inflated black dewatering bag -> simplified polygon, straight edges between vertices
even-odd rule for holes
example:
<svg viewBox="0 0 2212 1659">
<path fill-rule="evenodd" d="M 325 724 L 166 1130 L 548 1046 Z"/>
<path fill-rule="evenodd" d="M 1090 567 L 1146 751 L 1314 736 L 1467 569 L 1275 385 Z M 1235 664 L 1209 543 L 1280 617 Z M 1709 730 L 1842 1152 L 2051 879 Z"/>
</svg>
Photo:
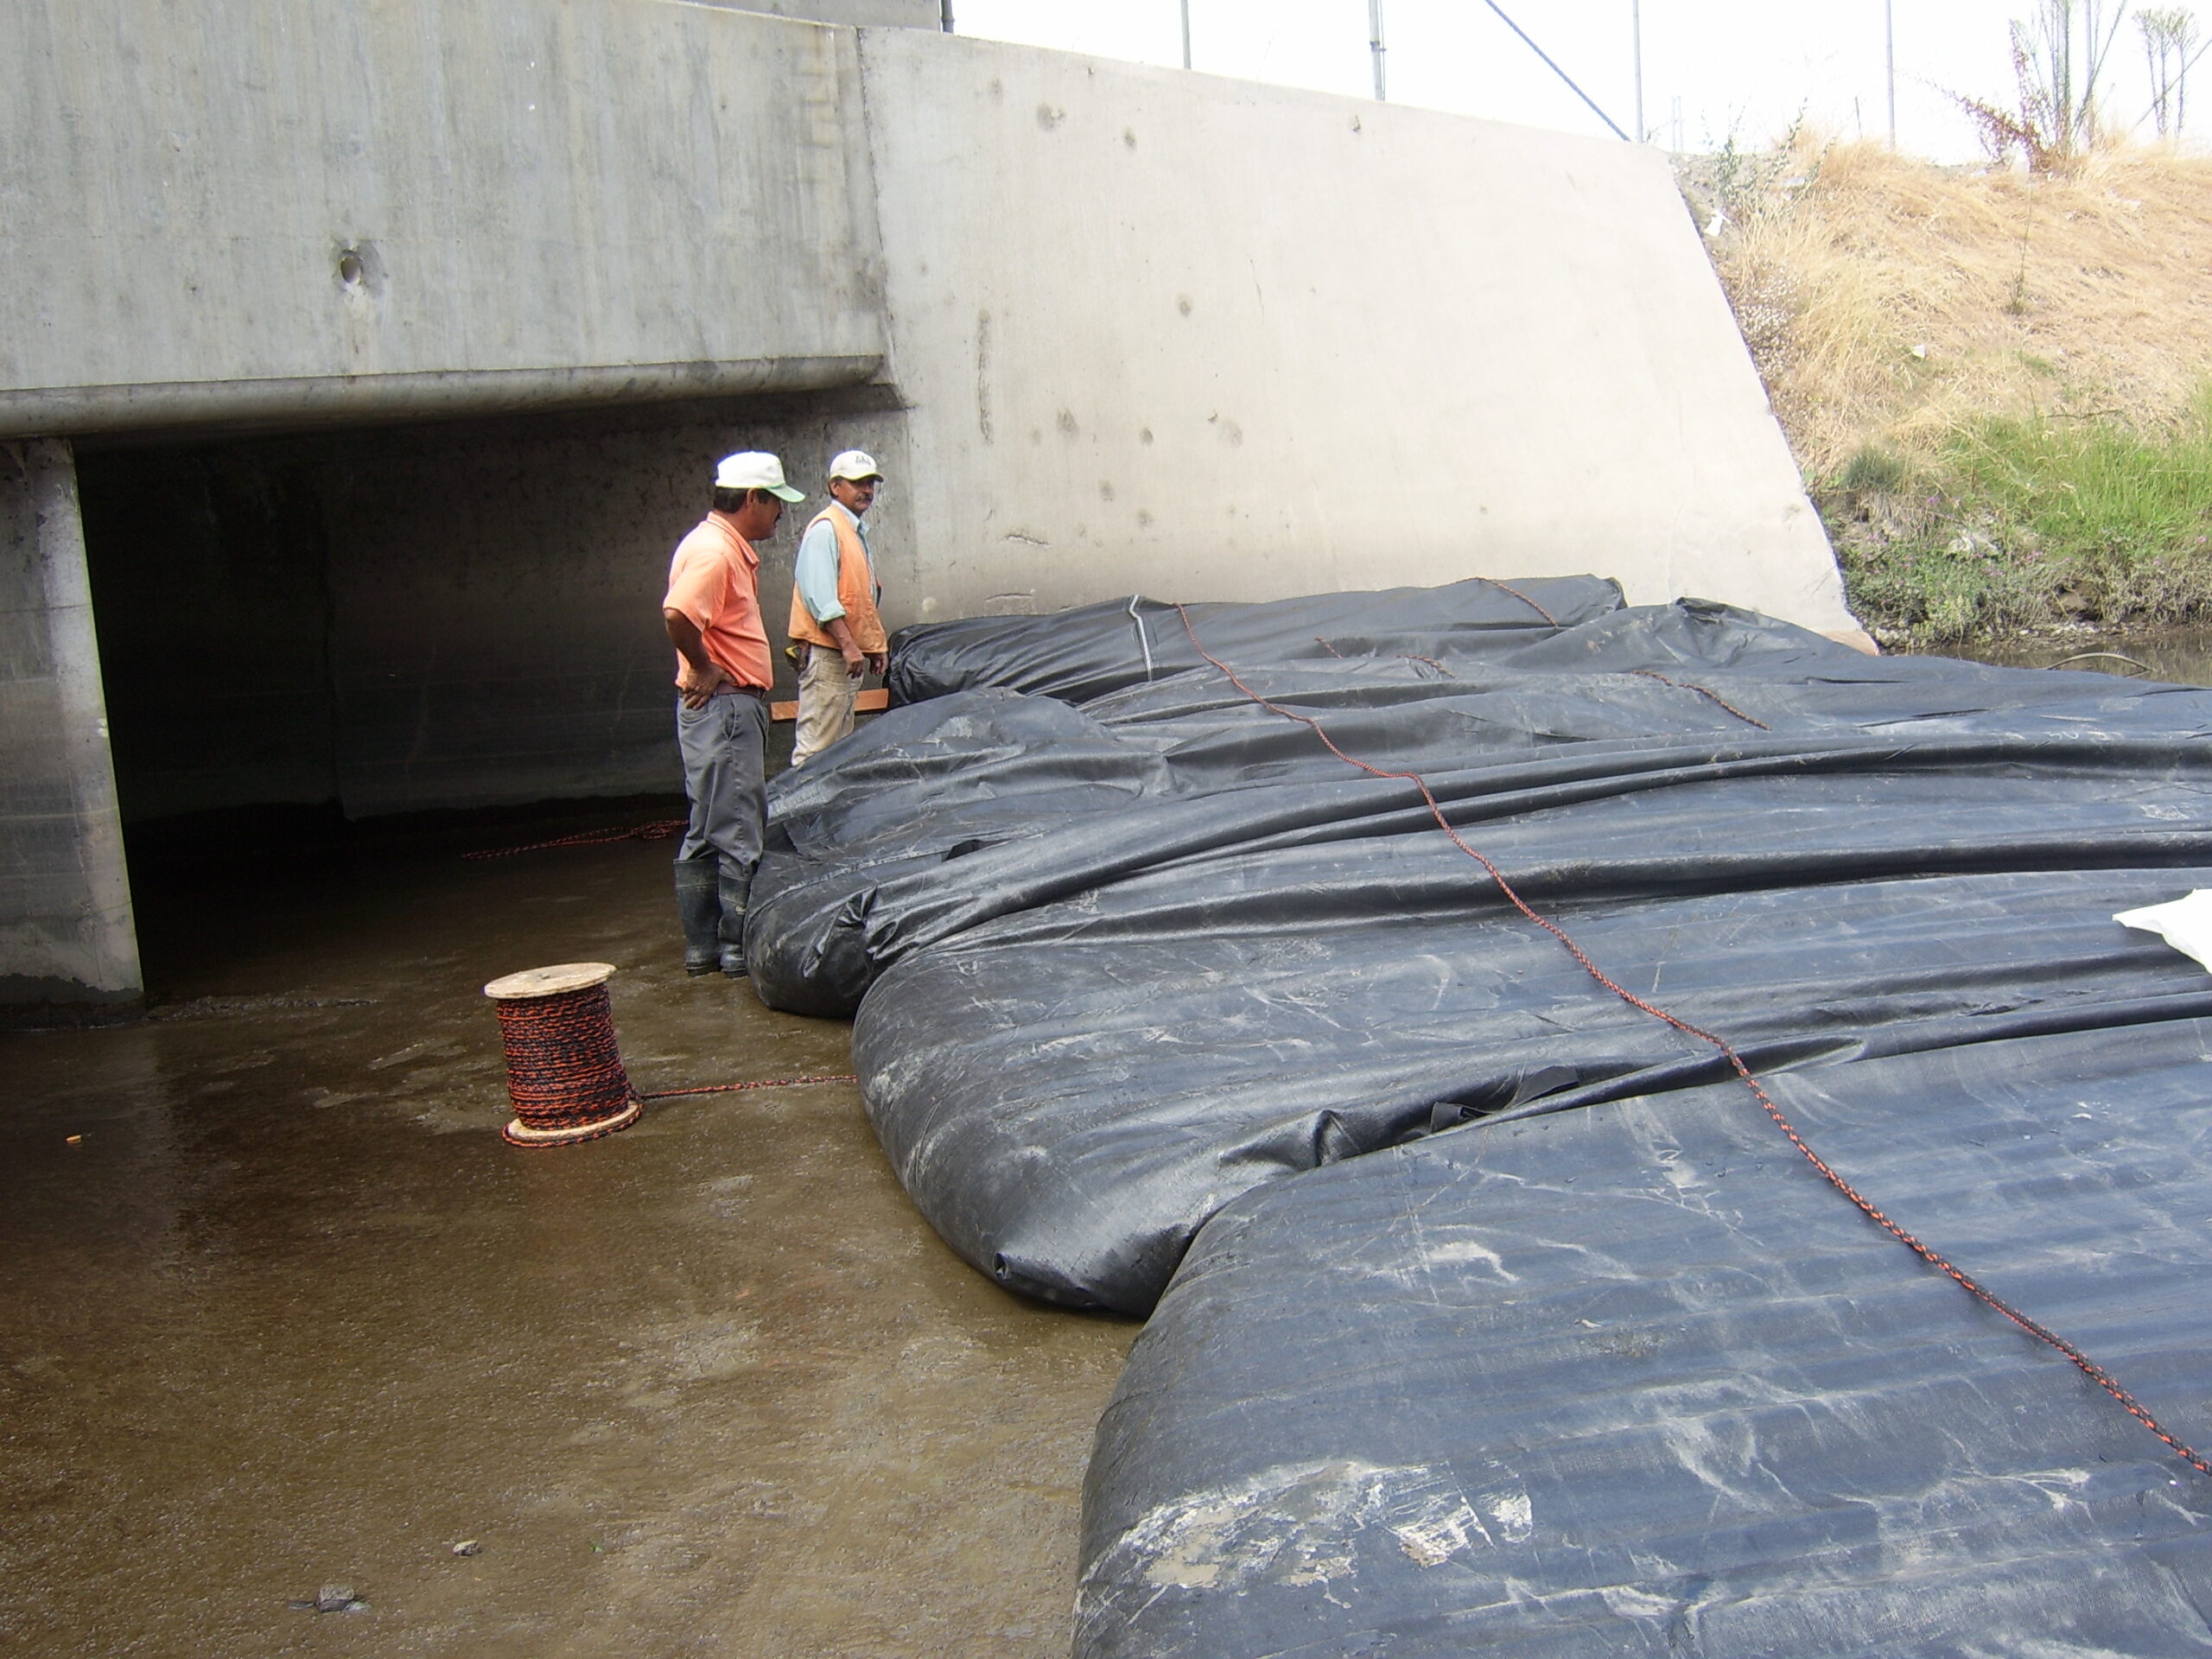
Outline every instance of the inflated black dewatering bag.
<svg viewBox="0 0 2212 1659">
<path fill-rule="evenodd" d="M 1054 699 L 983 689 L 884 714 L 808 763 L 772 780 L 765 855 L 751 888 L 746 946 L 753 987 L 769 1005 L 791 1013 L 850 1017 L 880 965 L 865 932 L 877 887 L 906 880 L 928 886 L 939 870 L 982 848 L 1034 836 L 1166 791 L 1167 769 L 1154 752 L 1124 741 L 1079 711 Z"/>
<path fill-rule="evenodd" d="M 879 1140 L 918 1208 L 959 1255 L 1011 1289 L 1067 1305 L 1144 1315 L 1211 1216 L 1241 1194 L 1493 1112 L 1578 1109 L 1627 1095 L 1694 1087 L 1726 1074 L 1719 1055 L 1601 990 L 1557 943 L 1472 888 L 1448 845 L 1436 836 L 1247 861 L 1212 899 L 1166 874 L 995 924 L 902 960 L 869 991 L 855 1025 L 855 1062 Z M 2125 1032 L 2144 1020 L 2212 1015 L 2212 977 L 2154 938 L 2118 926 L 2113 912 L 2212 886 L 2212 830 L 2199 827 L 2194 867 L 1881 876 L 1865 838 L 1853 847 L 1866 880 L 1781 881 L 1745 890 L 1573 899 L 1549 878 L 1529 887 L 1608 973 L 1680 1014 L 1725 1034 L 1764 1071 L 2084 1027 Z M 1899 820 L 1942 805 L 1925 792 L 1898 804 Z M 1288 905 L 1304 906 L 1304 923 L 1271 922 Z M 1933 849 L 1923 840 L 1900 863 L 1917 863 Z M 1805 811 L 1801 793 L 1772 815 Z"/>
<path fill-rule="evenodd" d="M 1432 658 L 1470 656 L 1504 649 L 1622 608 L 1619 586 L 1610 580 L 1582 576 L 1518 579 L 1508 583 L 1475 578 L 1445 586 L 1306 596 L 1265 603 L 1194 603 L 1186 607 L 1203 642 L 1214 655 L 1256 664 L 1421 654 Z M 893 704 L 911 703 L 964 690 L 990 686 L 1080 702 L 1122 687 L 1157 680 L 1202 664 L 1174 605 L 1133 595 L 1042 617 L 981 618 L 910 626 L 893 636 L 887 684 Z"/>
<path fill-rule="evenodd" d="M 1148 1310 L 1197 1229 L 1237 1193 L 1486 1112 L 1693 1086 L 1714 1074 L 1711 1052 L 1605 995 L 1439 832 L 1413 785 L 1350 768 L 1315 738 L 1203 667 L 1072 705 L 997 690 L 966 691 L 891 713 L 779 787 L 770 851 L 757 883 L 747 948 L 764 997 L 807 1013 L 859 1013 L 855 1051 L 877 1131 L 918 1205 L 956 1249 L 1012 1288 L 1071 1305 Z M 1386 769 L 1420 768 L 1457 826 L 1627 983 L 1735 1038 L 1763 1067 L 1950 1045 L 1962 1028 L 2015 1034 L 2210 1011 L 2195 966 L 2110 916 L 2204 883 L 2212 854 L 2212 693 L 2084 676 L 1863 657 L 1797 630 L 1715 607 L 1687 604 L 1609 613 L 1475 664 L 1387 658 L 1236 666 L 1245 683 Z"/>
<path fill-rule="evenodd" d="M 1078 1654 L 1229 1656 L 2061 1654 L 2207 1653 L 2207 1485 L 2076 1370 L 1904 1251 L 1823 1182 L 1702 1045 L 1606 992 L 1442 835 L 1412 783 L 1357 771 L 1193 656 L 1161 671 L 1166 617 L 1139 608 L 1076 674 L 1111 684 L 1078 704 L 984 683 L 891 713 L 779 790 L 747 941 L 766 995 L 850 1012 L 868 1111 L 902 1179 L 938 1230 L 976 1267 L 1033 1295 L 1155 1315 L 1101 1432 L 1087 1496 Z M 2212 979 L 2111 913 L 2212 882 L 2212 693 L 2076 676 L 1861 657 L 1786 626 L 1692 601 L 1479 639 L 1487 649 L 1345 649 L 1356 623 L 1271 658 L 1199 634 L 1248 686 L 1382 771 L 1420 770 L 1457 832 L 1633 992 L 1732 1038 L 1819 1146 L 1881 1203 L 2120 1372 L 2154 1414 L 2203 1439 Z M 976 676 L 1043 674 L 1051 639 L 1027 622 L 976 626 L 1010 640 Z"/>
<path fill-rule="evenodd" d="M 768 848 L 754 886 L 747 944 L 756 985 L 772 1006 L 816 1014 L 852 1014 L 877 972 L 908 951 L 984 918 L 1079 893 L 1130 872 L 1249 842 L 1331 838 L 1332 816 L 1369 817 L 1371 801 L 1419 802 L 1408 785 L 1376 785 L 1330 753 L 1309 730 L 1255 703 L 1209 665 L 1071 704 L 991 687 L 892 711 L 772 786 Z M 1612 612 L 1558 632 L 1472 632 L 1462 637 L 1497 647 L 1471 658 L 1393 655 L 1274 664 L 1230 658 L 1254 690 L 1319 719 L 1347 750 L 1388 768 L 1454 773 L 1463 795 L 1499 797 L 1522 785 L 1497 769 L 1576 753 L 1599 771 L 1694 766 L 1732 752 L 1729 739 L 1766 748 L 1784 771 L 1801 746 L 1857 743 L 1872 753 L 1958 737 L 2096 739 L 2114 729 L 2184 735 L 2212 723 L 2203 694 L 2128 686 L 2097 676 L 1989 670 L 1932 659 L 1872 659 L 1796 628 L 1696 601 Z M 1221 812 L 1207 802 L 1260 785 L 1277 790 L 1274 800 Z M 1024 639 L 1038 619 L 956 625 Z M 1574 780 L 1557 772 L 1529 786 L 1572 802 Z M 1444 589 L 1434 607 L 1448 621 L 1456 589 Z M 1115 814 L 1156 804 L 1162 810 L 1122 823 Z M 1447 651 L 1448 627 L 1424 643 Z"/>
<path fill-rule="evenodd" d="M 2212 1487 L 2076 1369 L 1882 1234 L 1804 1162 L 1739 1084 L 1463 1128 L 1249 1193 L 1208 1224 L 1136 1346 L 1101 1427 L 1085 1494 L 1077 1659 L 1259 1659 L 1259 1656 L 2188 1656 L 2212 1649 Z M 2203 1357 L 2212 1347 L 2212 1022 L 2192 1020 L 1985 1044 L 1785 1074 L 1769 1085 L 1812 1145 L 1896 1218 L 2107 1365 L 2178 1439 L 2212 1441 Z"/>
</svg>

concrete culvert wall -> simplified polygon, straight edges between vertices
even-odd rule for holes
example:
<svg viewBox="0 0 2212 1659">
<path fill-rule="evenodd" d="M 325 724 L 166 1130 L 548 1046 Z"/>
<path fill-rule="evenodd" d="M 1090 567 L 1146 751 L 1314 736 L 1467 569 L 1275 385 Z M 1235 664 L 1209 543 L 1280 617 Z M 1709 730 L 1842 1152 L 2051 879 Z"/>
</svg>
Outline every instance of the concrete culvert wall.
<svg viewBox="0 0 2212 1659">
<path fill-rule="evenodd" d="M 60 1002 L 98 1007 L 135 1001 L 140 989 L 138 957 L 102 699 L 100 664 L 83 556 L 74 469 L 67 443 L 43 440 L 0 445 L 0 1005 Z"/>
</svg>

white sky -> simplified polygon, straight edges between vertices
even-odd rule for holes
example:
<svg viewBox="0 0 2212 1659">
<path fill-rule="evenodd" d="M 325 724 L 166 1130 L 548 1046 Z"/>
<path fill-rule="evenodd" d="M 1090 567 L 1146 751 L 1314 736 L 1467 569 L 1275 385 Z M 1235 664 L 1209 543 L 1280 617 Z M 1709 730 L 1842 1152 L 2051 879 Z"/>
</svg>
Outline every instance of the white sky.
<svg viewBox="0 0 2212 1659">
<path fill-rule="evenodd" d="M 1887 130 L 1883 0 L 1641 0 L 1645 121 L 1658 142 L 1702 150 L 1731 137 L 1754 147 L 1780 135 L 1799 114 L 1832 136 L 1882 137 Z M 1383 0 L 1390 99 L 1529 124 L 1603 134 L 1606 129 L 1481 0 Z M 2014 99 L 2007 22 L 2029 12 L 2032 0 L 1894 0 L 1898 138 L 1902 149 L 1942 161 L 1968 161 L 1982 155 L 1970 124 L 1945 94 L 1959 91 L 2004 104 Z M 1371 96 L 1367 0 L 1191 0 L 1194 67 L 1203 72 Z M 954 0 L 955 29 L 966 34 L 1173 66 L 1182 61 L 1179 0 Z M 1503 8 L 1622 128 L 1634 128 L 1635 83 L 1630 0 L 1499 0 Z M 2148 113 L 2149 92 L 2141 39 L 2131 16 L 2113 46 L 2107 111 L 2124 124 Z M 2191 80 L 2212 92 L 2212 55 Z M 2212 29 L 2212 5 L 2196 13 Z"/>
</svg>

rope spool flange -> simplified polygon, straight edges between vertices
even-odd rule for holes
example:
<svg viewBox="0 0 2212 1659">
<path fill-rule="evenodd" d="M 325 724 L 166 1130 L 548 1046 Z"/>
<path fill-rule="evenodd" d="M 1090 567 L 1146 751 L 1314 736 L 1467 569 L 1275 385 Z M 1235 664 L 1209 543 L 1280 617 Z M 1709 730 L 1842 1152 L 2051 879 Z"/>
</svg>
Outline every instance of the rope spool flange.
<svg viewBox="0 0 2212 1659">
<path fill-rule="evenodd" d="M 616 968 L 604 963 L 577 963 L 525 970 L 490 982 L 483 989 L 494 1003 L 501 1027 L 510 1097 L 517 1115 L 500 1132 L 511 1145 L 532 1148 L 574 1144 L 616 1133 L 638 1120 L 643 1104 L 626 1076 L 616 1039 L 606 982 Z"/>
</svg>

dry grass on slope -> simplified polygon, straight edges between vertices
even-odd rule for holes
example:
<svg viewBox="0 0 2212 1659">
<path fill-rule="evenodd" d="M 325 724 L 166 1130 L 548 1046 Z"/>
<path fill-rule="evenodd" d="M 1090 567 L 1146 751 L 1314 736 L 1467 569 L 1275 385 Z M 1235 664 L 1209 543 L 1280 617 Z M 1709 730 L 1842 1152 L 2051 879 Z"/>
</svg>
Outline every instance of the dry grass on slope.
<svg viewBox="0 0 2212 1659">
<path fill-rule="evenodd" d="M 1800 142 L 1764 156 L 1727 152 L 1685 165 L 1684 189 L 1710 233 L 1713 258 L 1797 457 L 1835 535 L 1859 608 L 1878 632 L 1922 640 L 2063 620 L 2172 620 L 2212 606 L 2212 556 L 2202 551 L 2212 503 L 2200 499 L 2212 365 L 2212 162 L 2156 150 L 2096 153 L 2066 177 L 1931 166 L 1867 146 Z M 2075 470 L 2093 461 L 2100 499 L 2134 503 L 2120 522 L 2089 522 Z M 2152 563 L 2157 579 L 2136 592 L 2127 569 Z M 1948 594 L 1923 605 L 1907 590 L 1932 583 Z"/>
<path fill-rule="evenodd" d="M 1721 194 L 1732 222 L 1714 240 L 1713 255 L 1807 476 L 1826 478 L 1870 442 L 1920 454 L 1948 434 L 1985 416 L 2117 414 L 2139 424 L 2173 420 L 2184 413 L 2212 366 L 2212 162 L 2147 150 L 2093 155 L 2072 177 L 2031 178 L 2012 171 L 1941 168 L 1864 145 L 1800 146 Z"/>
</svg>

